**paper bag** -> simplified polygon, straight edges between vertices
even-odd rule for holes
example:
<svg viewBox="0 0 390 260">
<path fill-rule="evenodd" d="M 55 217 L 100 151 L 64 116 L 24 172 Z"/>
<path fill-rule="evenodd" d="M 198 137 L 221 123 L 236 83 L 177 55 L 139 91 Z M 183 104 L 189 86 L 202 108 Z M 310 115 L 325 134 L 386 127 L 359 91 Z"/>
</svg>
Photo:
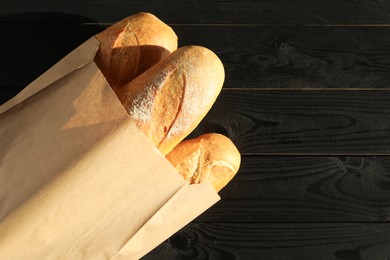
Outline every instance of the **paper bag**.
<svg viewBox="0 0 390 260">
<path fill-rule="evenodd" d="M 15 97 L 0 107 L 0 259 L 139 259 L 220 199 L 210 184 L 188 185 L 163 156 L 137 128 L 128 116 L 93 60 L 99 44 L 95 38 L 91 38 L 38 78 Z"/>
</svg>

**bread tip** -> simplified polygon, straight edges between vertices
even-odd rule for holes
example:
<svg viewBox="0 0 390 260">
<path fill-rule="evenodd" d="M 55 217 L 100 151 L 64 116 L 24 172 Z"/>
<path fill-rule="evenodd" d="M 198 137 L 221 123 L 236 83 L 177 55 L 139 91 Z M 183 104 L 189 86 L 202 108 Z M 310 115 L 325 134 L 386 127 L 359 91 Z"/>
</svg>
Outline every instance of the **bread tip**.
<svg viewBox="0 0 390 260">
<path fill-rule="evenodd" d="M 179 48 L 179 49 L 175 50 L 179 52 L 184 52 L 189 54 L 188 56 L 192 58 L 193 61 L 196 66 L 200 66 L 202 64 L 206 67 L 213 70 L 214 77 L 219 77 L 222 81 L 222 85 L 225 78 L 225 73 L 223 63 L 217 54 L 211 50 L 203 46 L 195 45 L 188 45 Z"/>
<path fill-rule="evenodd" d="M 191 184 L 210 182 L 216 191 L 218 192 L 229 183 L 239 170 L 241 162 L 241 157 L 240 153 L 232 140 L 222 134 L 214 133 L 207 133 L 196 138 L 183 141 L 176 146 L 166 157 L 184 178 Z"/>
<path fill-rule="evenodd" d="M 151 18 L 160 20 L 155 16 L 155 15 L 149 12 L 139 12 L 135 14 L 128 17 L 140 17 Z"/>
</svg>

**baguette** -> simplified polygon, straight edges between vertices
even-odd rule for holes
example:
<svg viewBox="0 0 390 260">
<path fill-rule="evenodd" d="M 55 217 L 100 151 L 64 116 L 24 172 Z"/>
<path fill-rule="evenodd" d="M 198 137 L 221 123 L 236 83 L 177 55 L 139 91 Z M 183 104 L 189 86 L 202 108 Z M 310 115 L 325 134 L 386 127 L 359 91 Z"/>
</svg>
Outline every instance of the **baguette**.
<svg viewBox="0 0 390 260">
<path fill-rule="evenodd" d="M 204 134 L 196 138 L 184 141 L 177 145 L 166 157 L 182 176 L 187 181 L 191 184 L 210 182 L 218 193 L 234 176 L 237 172 L 240 166 L 241 157 L 239 152 L 231 140 L 223 135 L 213 133 L 211 134 Z"/>
<path fill-rule="evenodd" d="M 206 48 L 198 46 L 188 46 L 180 48 L 123 87 L 116 90 L 116 94 L 130 116 L 136 123 L 141 130 L 164 155 L 168 153 L 196 127 L 212 106 L 221 90 L 224 80 L 224 69 L 222 64 L 218 57 L 211 51 Z"/>
<path fill-rule="evenodd" d="M 177 44 L 178 38 L 172 29 L 152 14 L 148 13 L 139 13 L 121 20 L 95 36 L 101 44 L 95 57 L 95 62 L 113 89 L 119 88 L 129 82 L 177 49 Z"/>
</svg>

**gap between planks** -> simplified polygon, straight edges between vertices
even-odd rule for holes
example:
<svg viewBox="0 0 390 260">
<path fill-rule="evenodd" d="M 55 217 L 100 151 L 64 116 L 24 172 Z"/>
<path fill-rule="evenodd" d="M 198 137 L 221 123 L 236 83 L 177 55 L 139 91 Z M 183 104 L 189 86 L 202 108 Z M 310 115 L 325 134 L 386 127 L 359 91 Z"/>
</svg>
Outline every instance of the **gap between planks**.
<svg viewBox="0 0 390 260">
<path fill-rule="evenodd" d="M 205 27 L 210 26 L 233 27 L 390 27 L 390 24 L 302 24 L 296 23 L 298 24 L 280 23 L 258 24 L 233 24 L 211 23 L 202 24 L 194 23 L 168 23 L 168 25 L 173 26 L 200 26 Z M 88 23 L 82 23 L 85 25 L 97 25 L 110 26 L 114 24 L 115 23 L 108 22 L 110 23 L 100 22 L 92 22 Z"/>
<path fill-rule="evenodd" d="M 271 156 L 269 157 L 276 156 L 289 156 L 293 157 L 297 156 L 302 157 L 321 157 L 332 156 L 330 157 L 337 156 L 341 156 L 346 157 L 344 156 L 350 157 L 357 156 L 362 157 L 360 156 L 371 157 L 371 156 L 378 157 L 386 157 L 390 156 L 390 153 L 247 153 L 243 152 L 242 154 L 241 152 L 241 156 Z"/>
<path fill-rule="evenodd" d="M 223 91 L 390 91 L 390 88 L 325 88 L 316 88 L 306 87 L 298 88 L 278 87 L 268 87 L 270 88 L 264 87 L 260 87 L 262 88 L 223 88 Z"/>
<path fill-rule="evenodd" d="M 233 24 L 211 23 L 202 24 L 200 23 L 166 23 L 170 26 L 192 26 L 207 27 L 211 26 L 216 27 L 390 27 L 390 24 L 298 24 L 300 23 L 292 24 L 277 23 L 261 24 Z M 78 24 L 78 22 L 60 21 L 35 21 L 21 20 L 19 21 L 0 21 L 0 24 L 16 24 L 21 23 L 38 24 L 45 23 L 49 22 L 55 24 Z M 114 24 L 113 22 L 83 22 L 79 25 L 92 26 L 110 26 Z"/>
</svg>

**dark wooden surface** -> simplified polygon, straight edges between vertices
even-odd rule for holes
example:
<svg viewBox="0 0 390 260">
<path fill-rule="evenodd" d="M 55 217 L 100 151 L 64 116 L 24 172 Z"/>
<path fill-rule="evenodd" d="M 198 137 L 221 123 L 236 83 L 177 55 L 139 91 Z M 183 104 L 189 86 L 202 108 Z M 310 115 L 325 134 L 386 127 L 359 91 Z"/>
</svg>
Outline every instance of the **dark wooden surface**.
<svg viewBox="0 0 390 260">
<path fill-rule="evenodd" d="M 230 136 L 242 153 L 242 166 L 234 180 L 220 193 L 222 200 L 147 255 L 144 259 L 301 259 L 390 260 L 390 98 L 390 2 L 385 0 L 316 1 L 312 0 L 244 1 L 194 1 L 121 1 L 117 0 L 75 1 L 27 1 L 1 0 L 0 5 L 0 48 L 2 52 L 0 63 L 0 103 L 5 102 L 57 61 L 88 38 L 125 16 L 141 11 L 150 11 L 171 25 L 178 35 L 180 46 L 192 44 L 205 46 L 216 52 L 223 62 L 226 70 L 226 80 L 223 91 L 210 112 L 191 136 L 195 136 L 205 132 L 217 132 Z"/>
</svg>

